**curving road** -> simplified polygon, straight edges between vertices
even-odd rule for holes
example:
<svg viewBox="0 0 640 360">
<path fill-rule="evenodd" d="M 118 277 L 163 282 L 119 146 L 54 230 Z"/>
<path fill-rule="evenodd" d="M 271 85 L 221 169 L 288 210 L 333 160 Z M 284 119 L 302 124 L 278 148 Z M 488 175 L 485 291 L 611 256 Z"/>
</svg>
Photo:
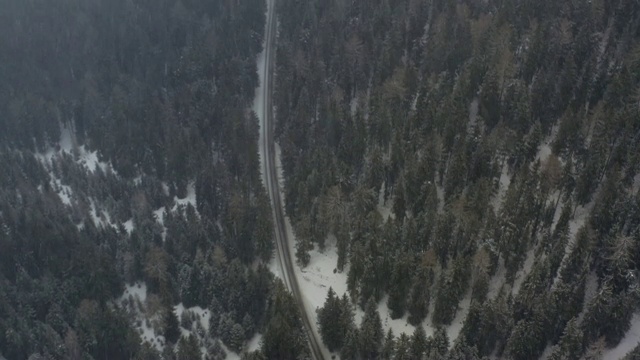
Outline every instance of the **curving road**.
<svg viewBox="0 0 640 360">
<path fill-rule="evenodd" d="M 294 262 L 290 251 L 288 235 L 286 230 L 282 202 L 282 198 L 279 186 L 275 157 L 273 113 L 272 100 L 271 96 L 273 87 L 272 77 L 273 69 L 273 59 L 275 55 L 274 46 L 276 33 L 275 4 L 276 0 L 268 1 L 267 22 L 265 37 L 265 46 L 264 77 L 262 91 L 258 96 L 262 97 L 263 107 L 259 110 L 263 113 L 261 119 L 262 135 L 260 139 L 260 145 L 265 158 L 263 162 L 263 171 L 265 178 L 265 183 L 271 202 L 277 252 L 284 282 L 297 301 L 302 319 L 309 341 L 311 357 L 316 360 L 324 360 L 321 343 L 315 331 L 311 316 L 307 313 L 302 296 L 294 270 Z"/>
</svg>

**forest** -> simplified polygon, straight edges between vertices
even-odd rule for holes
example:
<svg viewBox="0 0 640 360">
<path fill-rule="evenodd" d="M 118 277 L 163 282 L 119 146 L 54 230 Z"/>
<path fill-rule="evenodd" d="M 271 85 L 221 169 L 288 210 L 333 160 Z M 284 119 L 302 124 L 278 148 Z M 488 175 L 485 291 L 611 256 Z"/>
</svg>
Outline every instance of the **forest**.
<svg viewBox="0 0 640 360">
<path fill-rule="evenodd" d="M 330 289 L 316 319 L 325 345 L 342 359 L 539 359 L 600 359 L 622 341 L 640 307 L 640 193 L 640 3 L 630 0 L 603 1 L 501 0 L 300 1 L 280 0 L 274 102 L 285 182 L 286 211 L 295 229 L 297 262 L 304 268 L 318 251 L 336 251 L 335 269 L 346 274 L 347 291 L 343 294 Z M 413 326 L 414 333 L 385 333 L 379 313 L 381 309 Z M 453 319 L 463 311 L 467 313 L 456 338 L 447 338 Z M 637 337 L 627 358 L 636 359 L 640 351 Z M 354 322 L 354 307 L 363 314 L 361 323 Z"/>
<path fill-rule="evenodd" d="M 258 168 L 258 122 L 250 107 L 259 81 L 255 59 L 262 50 L 266 5 L 265 1 L 137 0 L 92 0 L 26 1 L 0 0 L 0 244 L 0 359 L 225 359 L 231 351 L 248 359 L 306 357 L 305 335 L 289 291 L 266 269 L 274 248 L 270 209 Z M 258 333 L 263 335 L 258 349 L 249 353 L 247 343 Z"/>
<path fill-rule="evenodd" d="M 323 344 L 335 359 L 602 359 L 625 343 L 640 314 L 640 5 L 636 0 L 396 0 L 276 0 L 277 31 L 273 97 L 277 143 L 281 149 L 286 214 L 293 225 L 297 265 L 306 272 L 318 252 L 336 253 L 334 273 L 344 277 L 346 292 L 329 287 L 314 315 Z M 259 173 L 259 123 L 251 105 L 260 79 L 255 61 L 263 49 L 266 5 L 264 0 L 0 0 L 0 311 L 0 359 L 168 359 L 311 359 L 298 303 L 270 268 L 275 250 L 270 202 Z M 624 354 L 626 360 L 640 358 L 637 338 Z M 393 332 L 383 313 L 412 331 Z"/>
</svg>

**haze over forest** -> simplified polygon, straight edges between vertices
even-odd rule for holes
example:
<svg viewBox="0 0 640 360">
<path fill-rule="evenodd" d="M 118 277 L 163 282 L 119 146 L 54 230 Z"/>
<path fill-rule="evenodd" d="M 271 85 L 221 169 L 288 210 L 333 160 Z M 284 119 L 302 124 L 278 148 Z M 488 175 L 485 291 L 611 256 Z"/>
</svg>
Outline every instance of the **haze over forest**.
<svg viewBox="0 0 640 360">
<path fill-rule="evenodd" d="M 0 329 L 0 359 L 216 359 L 438 359 L 640 359 L 640 3 L 635 0 L 382 0 L 360 1 L 334 0 L 0 0 Z"/>
</svg>

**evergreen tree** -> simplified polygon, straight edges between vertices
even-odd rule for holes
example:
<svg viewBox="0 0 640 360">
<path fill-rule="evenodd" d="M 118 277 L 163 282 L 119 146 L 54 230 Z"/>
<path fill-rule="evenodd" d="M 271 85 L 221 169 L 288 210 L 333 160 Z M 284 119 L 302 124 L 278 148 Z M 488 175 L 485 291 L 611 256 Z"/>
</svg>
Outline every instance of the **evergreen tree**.
<svg viewBox="0 0 640 360">
<path fill-rule="evenodd" d="M 360 335 L 360 352 L 363 358 L 370 359 L 375 359 L 379 356 L 383 342 L 384 334 L 380 317 L 377 308 L 377 303 L 374 298 L 370 298 L 366 305 L 364 314 L 360 328 L 359 337 Z"/>
<path fill-rule="evenodd" d="M 340 358 L 346 360 L 355 360 L 359 359 L 359 332 L 355 327 L 348 330 L 342 347 L 340 353 Z"/>
<path fill-rule="evenodd" d="M 340 300 L 336 295 L 331 286 L 328 291 L 324 306 L 317 310 L 317 314 L 319 330 L 323 340 L 329 351 L 337 351 L 342 345 L 344 338 L 343 322 L 341 318 L 341 314 L 342 310 Z"/>
<path fill-rule="evenodd" d="M 550 360 L 573 359 L 577 359 L 583 354 L 583 334 L 578 325 L 577 318 L 573 318 L 568 323 L 558 344 L 553 347 L 551 354 L 549 357 Z"/>
<path fill-rule="evenodd" d="M 391 327 L 388 331 L 386 336 L 384 340 L 384 344 L 382 350 L 380 354 L 380 358 L 383 359 L 392 359 L 395 353 L 396 344 L 395 341 L 394 335 L 392 330 Z"/>
<path fill-rule="evenodd" d="M 197 339 L 192 333 L 187 337 L 181 337 L 178 343 L 177 348 L 177 353 L 176 360 L 187 360 L 200 359 L 201 357 L 200 347 Z"/>
<path fill-rule="evenodd" d="M 166 341 L 172 344 L 175 344 L 179 338 L 180 332 L 178 320 L 172 308 L 170 308 L 165 311 L 165 319 L 166 325 L 164 335 Z"/>
<path fill-rule="evenodd" d="M 403 332 L 398 338 L 396 342 L 396 348 L 395 355 L 394 359 L 403 360 L 408 360 L 413 359 L 411 351 L 411 347 L 412 343 L 411 338 Z"/>
<path fill-rule="evenodd" d="M 426 335 L 424 328 L 420 325 L 415 328 L 414 332 L 411 337 L 409 350 L 410 358 L 413 359 L 423 359 L 427 354 L 428 347 L 428 343 Z"/>
</svg>

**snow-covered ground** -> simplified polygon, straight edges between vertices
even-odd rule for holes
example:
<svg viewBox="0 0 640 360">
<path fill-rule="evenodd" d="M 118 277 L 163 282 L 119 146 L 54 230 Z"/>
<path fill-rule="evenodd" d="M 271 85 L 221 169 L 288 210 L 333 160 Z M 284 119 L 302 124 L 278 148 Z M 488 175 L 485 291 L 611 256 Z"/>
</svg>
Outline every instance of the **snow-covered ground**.
<svg viewBox="0 0 640 360">
<path fill-rule="evenodd" d="M 503 201 L 511 182 L 511 177 L 508 173 L 508 165 L 505 163 L 502 168 L 501 174 L 499 180 L 499 186 L 498 191 L 494 198 L 491 200 L 491 204 L 497 213 L 499 211 L 502 205 Z"/>
<path fill-rule="evenodd" d="M 163 230 L 161 235 L 163 240 L 163 242 L 166 238 L 167 230 L 165 225 L 164 224 L 164 219 L 165 209 L 164 205 L 153 212 L 157 222 L 161 225 Z"/>
<path fill-rule="evenodd" d="M 640 343 L 640 313 L 635 313 L 632 318 L 631 323 L 631 328 L 627 332 L 624 337 L 616 347 L 609 349 L 605 349 L 602 359 L 621 359 L 632 350 Z"/>
<path fill-rule="evenodd" d="M 259 86 L 256 88 L 254 98 L 252 109 L 256 114 L 258 118 L 259 129 L 259 144 L 262 143 L 262 139 L 264 139 L 265 133 L 263 126 L 264 106 L 264 98 L 262 95 L 265 90 L 265 63 L 266 59 L 264 50 L 265 46 L 263 42 L 263 50 L 257 57 L 257 67 L 259 79 Z M 258 146 L 259 157 L 260 161 L 260 171 L 263 184 L 266 184 L 266 176 L 264 173 L 264 167 L 265 155 L 262 146 Z M 271 1 L 267 0 L 267 15 L 271 6 L 272 6 Z M 267 22 L 265 22 L 265 35 L 266 31 Z"/>
<path fill-rule="evenodd" d="M 147 342 L 160 352 L 164 349 L 164 336 L 156 334 L 153 325 L 153 321 L 157 314 L 151 314 L 149 308 L 150 307 L 147 301 L 147 285 L 143 282 L 137 282 L 132 285 L 127 285 L 123 294 L 117 301 L 120 305 L 124 307 L 133 318 L 133 323 L 134 327 L 138 332 L 143 342 Z"/>
<path fill-rule="evenodd" d="M 174 198 L 175 205 L 171 210 L 175 212 L 179 206 L 185 206 L 192 205 L 198 215 L 196 197 L 195 186 L 195 182 L 191 181 L 187 186 L 187 195 L 183 198 L 178 198 L 176 195 Z"/>
<path fill-rule="evenodd" d="M 535 252 L 533 248 L 527 252 L 527 255 L 525 261 L 521 269 L 516 272 L 516 274 L 512 290 L 512 294 L 515 296 L 518 292 L 523 282 L 531 271 L 531 269 L 534 263 L 535 257 Z"/>
<path fill-rule="evenodd" d="M 262 334 L 258 333 L 256 333 L 253 338 L 248 341 L 247 346 L 247 351 L 250 352 L 258 350 L 260 347 L 262 339 Z"/>
<path fill-rule="evenodd" d="M 384 181 L 378 195 L 378 200 L 377 209 L 385 222 L 389 217 L 395 218 L 395 216 L 392 212 L 393 200 L 388 198 L 385 204 L 384 197 L 385 185 Z"/>
</svg>

